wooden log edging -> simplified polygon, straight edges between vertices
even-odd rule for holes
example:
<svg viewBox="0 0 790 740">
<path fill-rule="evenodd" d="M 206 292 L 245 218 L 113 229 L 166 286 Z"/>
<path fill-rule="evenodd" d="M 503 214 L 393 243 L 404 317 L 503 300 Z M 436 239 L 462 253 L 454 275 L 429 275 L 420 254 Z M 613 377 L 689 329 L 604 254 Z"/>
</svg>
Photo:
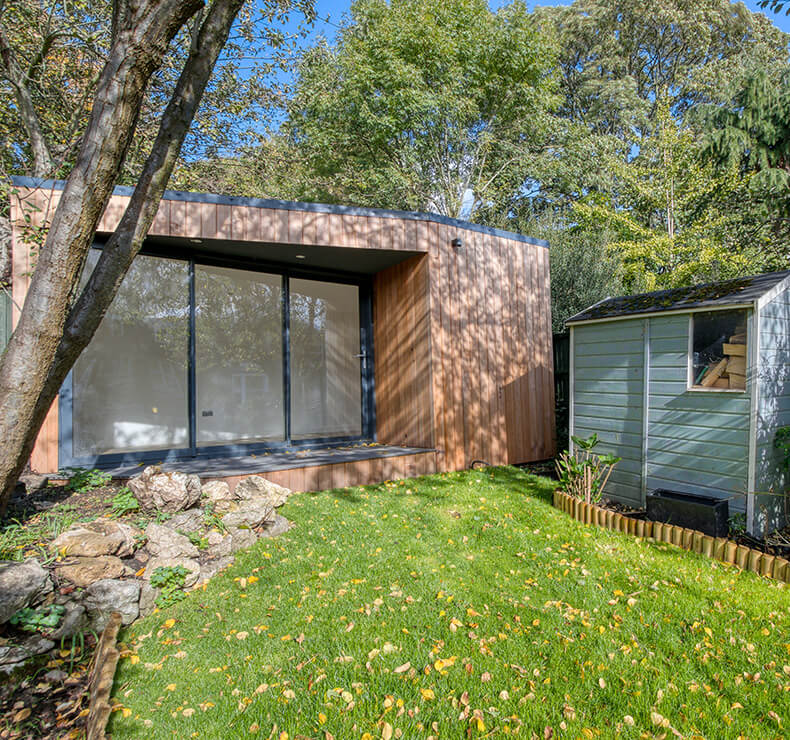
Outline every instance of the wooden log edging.
<svg viewBox="0 0 790 740">
<path fill-rule="evenodd" d="M 556 489 L 553 495 L 553 506 L 583 523 L 630 534 L 642 538 L 668 543 L 738 567 L 781 582 L 790 583 L 790 560 L 744 546 L 726 538 L 715 538 L 698 531 L 648 520 L 638 520 L 599 506 L 595 504 L 589 504 Z"/>
<path fill-rule="evenodd" d="M 121 625 L 121 613 L 113 612 L 110 617 L 109 621 L 101 635 L 95 652 L 93 669 L 89 685 L 90 697 L 89 711 L 86 723 L 86 740 L 105 740 L 106 736 L 105 732 L 108 720 L 112 709 L 109 701 L 114 679 L 115 672 L 120 654 L 116 645 L 118 633 Z"/>
</svg>

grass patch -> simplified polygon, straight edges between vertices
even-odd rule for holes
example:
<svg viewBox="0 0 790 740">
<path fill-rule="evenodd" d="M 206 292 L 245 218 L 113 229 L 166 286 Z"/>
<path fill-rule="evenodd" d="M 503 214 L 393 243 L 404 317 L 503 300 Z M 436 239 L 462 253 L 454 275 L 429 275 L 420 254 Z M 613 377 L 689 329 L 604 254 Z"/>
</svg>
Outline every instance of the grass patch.
<svg viewBox="0 0 790 740">
<path fill-rule="evenodd" d="M 355 738 L 387 736 L 457 738 L 552 732 L 566 737 L 672 737 L 672 729 L 688 738 L 782 737 L 790 718 L 790 589 L 665 544 L 636 541 L 622 534 L 581 525 L 550 507 L 551 482 L 511 468 L 427 476 L 416 480 L 293 496 L 281 512 L 296 524 L 289 533 L 240 553 L 233 567 L 182 602 L 139 623 L 124 637 L 129 648 L 120 664 L 114 689 L 118 707 L 109 726 L 114 737 L 260 737 Z"/>
</svg>

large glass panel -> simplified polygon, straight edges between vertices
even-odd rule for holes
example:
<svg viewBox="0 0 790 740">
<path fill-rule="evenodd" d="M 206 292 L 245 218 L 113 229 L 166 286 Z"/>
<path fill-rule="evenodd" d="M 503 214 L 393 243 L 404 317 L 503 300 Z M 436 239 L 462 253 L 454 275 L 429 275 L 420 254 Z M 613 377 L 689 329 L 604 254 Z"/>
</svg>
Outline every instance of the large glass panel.
<svg viewBox="0 0 790 740">
<path fill-rule="evenodd" d="M 282 300 L 281 276 L 229 268 L 195 265 L 196 399 L 197 444 L 202 446 L 273 441 L 284 439 Z"/>
<path fill-rule="evenodd" d="M 291 430 L 293 438 L 352 436 L 361 436 L 361 385 L 359 294 L 358 286 L 300 279 L 290 279 L 291 411 Z"/>
<path fill-rule="evenodd" d="M 183 447 L 188 445 L 187 377 L 189 298 L 188 263 L 138 255 L 91 342 L 77 361 L 73 370 L 73 453 L 75 457 L 87 457 L 101 454 Z M 86 276 L 98 260 L 99 250 L 91 250 L 85 272 Z"/>
</svg>

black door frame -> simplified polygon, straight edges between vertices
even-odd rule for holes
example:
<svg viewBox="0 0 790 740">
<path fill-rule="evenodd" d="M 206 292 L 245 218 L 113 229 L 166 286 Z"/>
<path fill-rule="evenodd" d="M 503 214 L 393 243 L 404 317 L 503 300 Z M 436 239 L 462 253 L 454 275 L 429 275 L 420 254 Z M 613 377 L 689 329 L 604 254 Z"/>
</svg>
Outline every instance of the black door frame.
<svg viewBox="0 0 790 740">
<path fill-rule="evenodd" d="M 73 455 L 73 379 L 70 371 L 61 389 L 59 400 L 59 467 L 97 467 L 207 457 L 237 457 L 268 452 L 275 452 L 376 441 L 376 423 L 372 299 L 372 280 L 370 276 L 335 270 L 318 270 L 292 265 L 240 258 L 207 251 L 198 253 L 187 248 L 147 246 L 139 254 L 155 257 L 187 262 L 189 274 L 188 292 L 189 308 L 188 328 L 187 415 L 189 441 L 186 447 L 79 457 Z M 283 350 L 283 372 L 284 440 L 275 442 L 204 446 L 197 446 L 195 341 L 195 265 L 226 267 L 270 274 L 280 275 L 282 280 L 281 303 Z M 360 372 L 361 392 L 361 436 L 319 437 L 295 440 L 291 438 L 290 326 L 289 281 L 291 277 L 353 285 L 359 288 L 360 347 L 362 355 Z M 104 243 L 98 240 L 93 246 L 101 249 Z"/>
</svg>

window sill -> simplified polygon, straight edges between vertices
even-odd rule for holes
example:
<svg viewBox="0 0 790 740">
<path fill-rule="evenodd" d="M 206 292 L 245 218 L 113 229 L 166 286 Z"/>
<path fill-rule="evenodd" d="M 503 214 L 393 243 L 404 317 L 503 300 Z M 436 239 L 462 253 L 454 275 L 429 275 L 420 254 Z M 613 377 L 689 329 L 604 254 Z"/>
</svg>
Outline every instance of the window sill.
<svg viewBox="0 0 790 740">
<path fill-rule="evenodd" d="M 714 393 L 737 394 L 746 394 L 748 390 L 744 389 L 716 388 L 696 386 L 687 387 L 687 391 L 698 393 Z"/>
</svg>

